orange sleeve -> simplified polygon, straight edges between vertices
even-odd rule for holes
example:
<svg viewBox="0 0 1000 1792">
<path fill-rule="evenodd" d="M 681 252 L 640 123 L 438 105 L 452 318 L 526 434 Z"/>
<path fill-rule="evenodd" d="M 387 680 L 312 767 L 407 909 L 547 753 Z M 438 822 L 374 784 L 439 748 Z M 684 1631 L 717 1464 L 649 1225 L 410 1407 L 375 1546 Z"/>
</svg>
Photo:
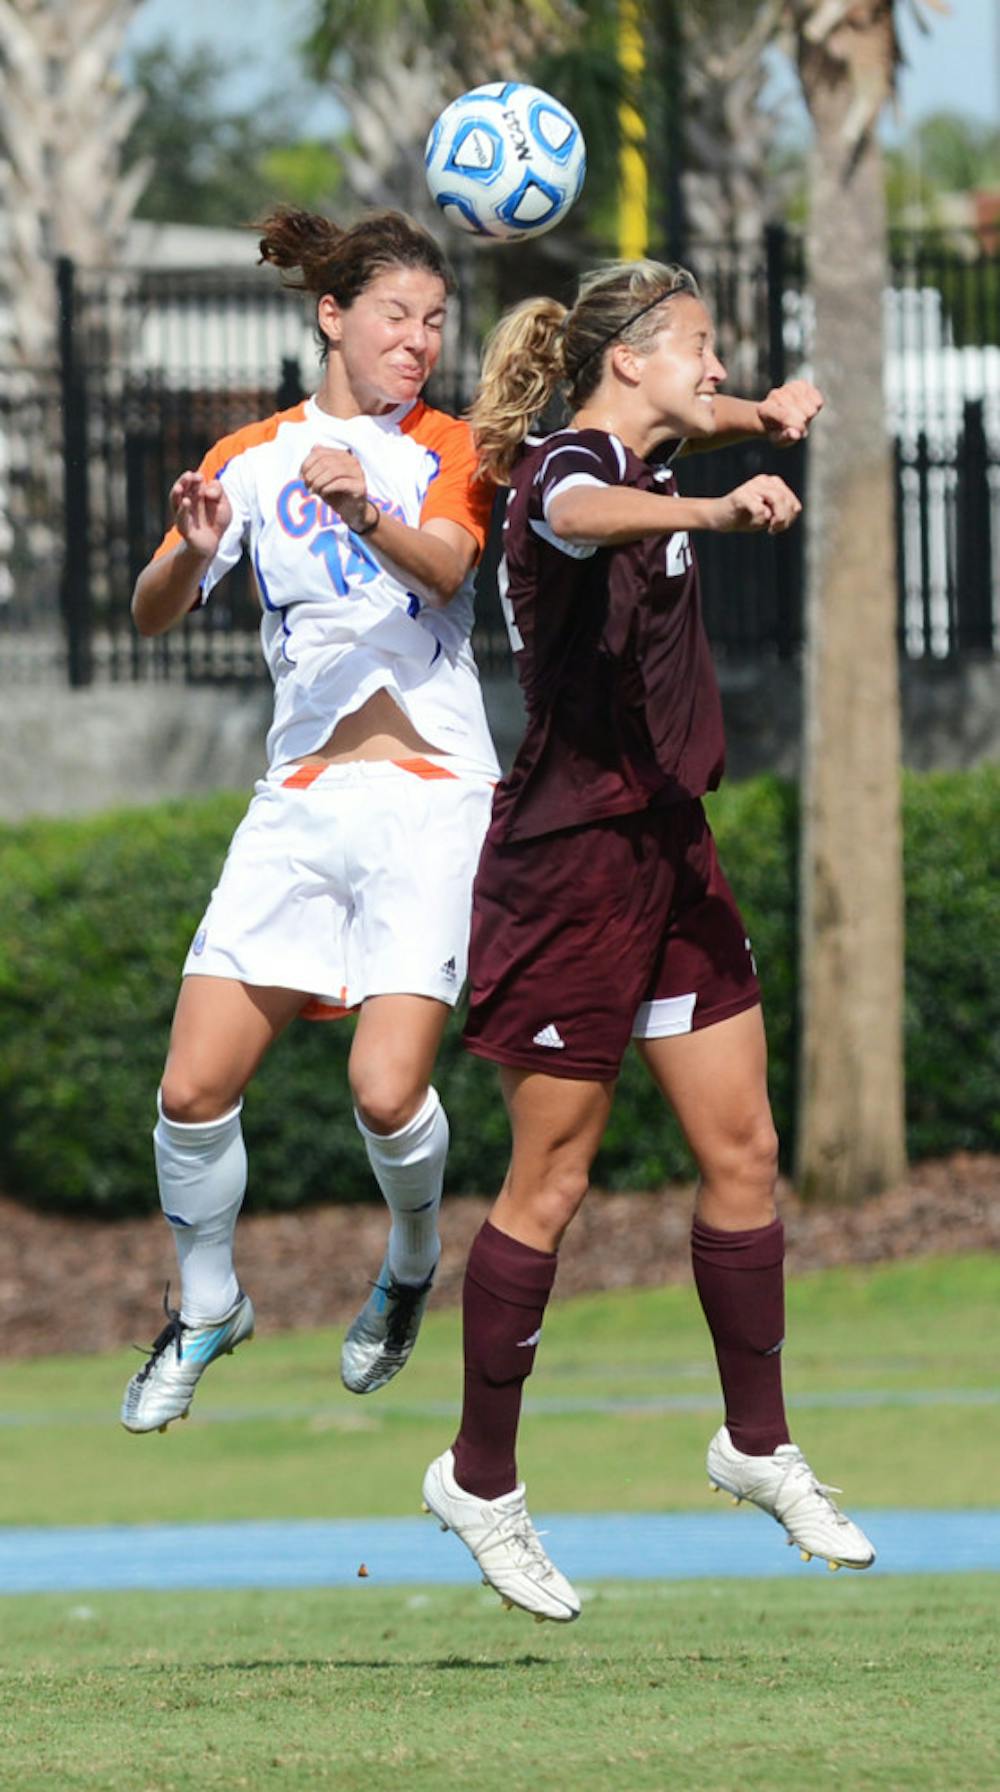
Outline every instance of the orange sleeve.
<svg viewBox="0 0 1000 1792">
<path fill-rule="evenodd" d="M 205 479 L 216 478 L 236 456 L 247 449 L 272 439 L 283 422 L 301 420 L 305 415 L 305 404 L 301 403 L 294 407 L 238 429 L 220 440 L 206 452 L 198 469 Z M 170 526 L 153 555 L 154 560 L 178 546 L 182 539 L 176 527 Z"/>
<path fill-rule="evenodd" d="M 463 421 L 421 405 L 403 421 L 402 430 L 438 457 L 438 469 L 428 488 L 421 511 L 421 524 L 433 519 L 443 519 L 459 524 L 474 538 L 480 555 L 487 537 L 496 487 L 490 479 L 477 477 L 477 458 L 471 427 Z"/>
</svg>

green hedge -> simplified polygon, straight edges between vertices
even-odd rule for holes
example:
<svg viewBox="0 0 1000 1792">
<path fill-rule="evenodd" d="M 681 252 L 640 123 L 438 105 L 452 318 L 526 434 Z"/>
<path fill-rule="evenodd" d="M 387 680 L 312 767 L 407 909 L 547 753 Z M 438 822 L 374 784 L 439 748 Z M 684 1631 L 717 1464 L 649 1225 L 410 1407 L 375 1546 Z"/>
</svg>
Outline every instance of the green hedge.
<svg viewBox="0 0 1000 1792">
<path fill-rule="evenodd" d="M 37 822 L 0 830 L 0 1186 L 37 1207 L 118 1216 L 154 1208 L 149 1134 L 180 964 L 243 803 L 229 795 L 72 822 Z M 906 778 L 907 945 L 906 1029 L 909 1147 L 913 1157 L 1000 1146 L 1000 770 Z M 322 1026 L 294 1025 L 280 1041 L 248 1095 L 245 1119 L 251 1159 L 251 1202 L 259 1209 L 368 1198 L 372 1186 L 345 1089 L 349 1022 Z M 768 778 L 729 787 L 711 801 L 713 826 L 754 942 L 765 990 L 774 1109 L 787 1149 L 795 1095 L 796 797 L 793 788 Z M 507 1129 L 492 1067 L 463 1053 L 455 1024 L 447 1035 L 437 1079 L 453 1123 L 447 1185 L 455 1192 L 492 1192 L 506 1167 Z M 611 1187 L 648 1187 L 691 1170 L 685 1149 L 638 1063 L 630 1056 L 594 1180 Z"/>
</svg>

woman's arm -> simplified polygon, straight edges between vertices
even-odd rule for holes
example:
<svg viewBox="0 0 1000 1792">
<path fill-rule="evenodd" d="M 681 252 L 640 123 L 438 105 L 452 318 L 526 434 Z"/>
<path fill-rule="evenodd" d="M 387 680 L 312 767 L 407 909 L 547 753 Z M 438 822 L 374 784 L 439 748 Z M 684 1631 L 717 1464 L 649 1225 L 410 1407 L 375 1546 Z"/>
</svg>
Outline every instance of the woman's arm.
<svg viewBox="0 0 1000 1792">
<path fill-rule="evenodd" d="M 346 525 L 364 539 L 366 549 L 373 552 L 383 566 L 406 586 L 415 589 L 432 607 L 443 607 L 455 596 L 478 557 L 478 542 L 459 524 L 439 517 L 415 528 L 380 510 L 367 493 L 366 475 L 359 459 L 349 450 L 314 446 L 303 462 L 301 472 L 305 485 L 340 515 Z"/>
<path fill-rule="evenodd" d="M 183 540 L 172 550 L 151 560 L 138 576 L 131 601 L 133 619 L 140 635 L 151 637 L 166 633 L 186 616 L 195 605 L 202 582 L 232 516 L 231 504 L 219 480 L 206 481 L 200 472 L 184 472 L 169 492 L 175 524 Z"/>
<path fill-rule="evenodd" d="M 680 455 L 712 450 L 754 437 L 766 437 L 779 447 L 790 446 L 806 437 L 811 424 L 823 406 L 824 400 L 817 388 L 807 381 L 797 380 L 773 389 L 759 402 L 717 393 L 714 401 L 715 427 L 710 436 L 688 439 L 680 451 Z"/>
<path fill-rule="evenodd" d="M 638 539 L 647 534 L 702 530 L 717 532 L 781 532 L 791 526 L 801 512 L 801 502 L 781 478 L 761 474 L 719 498 L 691 498 L 641 490 L 632 487 L 579 484 L 555 495 L 547 506 L 546 517 L 551 530 L 562 540 L 597 546 L 616 546 Z"/>
<path fill-rule="evenodd" d="M 365 544 L 388 570 L 406 586 L 414 589 L 432 607 L 444 607 L 455 596 L 479 556 L 478 542 L 461 525 L 443 518 L 435 518 L 414 529 L 381 510 L 369 499 L 367 520 L 375 525 L 364 533 Z"/>
</svg>

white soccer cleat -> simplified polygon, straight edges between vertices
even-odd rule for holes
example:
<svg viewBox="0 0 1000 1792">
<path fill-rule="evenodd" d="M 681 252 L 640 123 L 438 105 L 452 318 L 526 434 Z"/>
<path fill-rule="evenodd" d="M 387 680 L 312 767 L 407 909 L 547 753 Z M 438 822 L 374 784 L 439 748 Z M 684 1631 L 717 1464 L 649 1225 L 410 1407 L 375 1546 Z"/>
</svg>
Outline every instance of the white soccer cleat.
<svg viewBox="0 0 1000 1792">
<path fill-rule="evenodd" d="M 346 1332 L 341 1355 L 341 1377 L 345 1388 L 357 1394 L 365 1394 L 381 1388 L 405 1367 L 414 1347 L 433 1282 L 433 1274 L 420 1285 L 401 1283 L 391 1273 L 385 1260 L 368 1299 Z"/>
<path fill-rule="evenodd" d="M 572 1586 L 547 1557 L 527 1511 L 524 1485 L 497 1499 L 485 1500 L 464 1491 L 454 1479 L 454 1455 L 449 1449 L 429 1466 L 423 1484 L 424 1507 L 438 1518 L 443 1530 L 452 1530 L 469 1549 L 480 1568 L 484 1584 L 496 1590 L 506 1609 L 516 1606 L 534 1615 L 537 1621 L 571 1622 L 580 1615 L 580 1601 Z"/>
<path fill-rule="evenodd" d="M 798 1447 L 792 1444 L 781 1445 L 769 1456 L 746 1455 L 733 1445 L 727 1428 L 723 1425 L 710 1442 L 707 1455 L 707 1472 L 713 1487 L 730 1492 L 737 1504 L 745 1498 L 782 1523 L 790 1542 L 798 1546 L 804 1562 L 815 1556 L 825 1558 L 830 1568 L 848 1567 L 860 1570 L 873 1565 L 876 1551 L 859 1527 L 840 1510 L 830 1496 L 838 1490 L 819 1483 Z"/>
<path fill-rule="evenodd" d="M 249 1297 L 242 1293 L 231 1311 L 214 1324 L 186 1325 L 177 1311 L 168 1307 L 166 1293 L 163 1306 L 169 1321 L 152 1344 L 146 1364 L 129 1380 L 122 1403 L 121 1422 L 126 1429 L 137 1434 L 165 1430 L 169 1422 L 187 1416 L 197 1383 L 206 1368 L 221 1355 L 229 1353 L 254 1334 L 254 1310 Z"/>
</svg>

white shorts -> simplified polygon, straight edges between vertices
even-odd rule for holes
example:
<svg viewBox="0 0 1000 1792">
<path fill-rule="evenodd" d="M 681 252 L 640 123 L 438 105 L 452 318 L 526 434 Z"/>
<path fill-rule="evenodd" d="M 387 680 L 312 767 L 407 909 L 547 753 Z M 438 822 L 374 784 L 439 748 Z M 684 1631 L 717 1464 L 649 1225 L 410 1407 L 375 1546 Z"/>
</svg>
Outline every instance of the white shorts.
<svg viewBox="0 0 1000 1792">
<path fill-rule="evenodd" d="M 472 884 L 491 808 L 494 782 L 480 772 L 452 766 L 455 761 L 417 757 L 399 761 L 359 761 L 322 767 L 284 763 L 258 782 L 249 809 L 233 838 L 217 886 L 187 956 L 183 975 L 210 975 L 303 992 L 313 998 L 302 1012 L 312 1019 L 336 1018 L 372 995 L 413 993 L 455 1005 L 466 977 Z"/>
</svg>

